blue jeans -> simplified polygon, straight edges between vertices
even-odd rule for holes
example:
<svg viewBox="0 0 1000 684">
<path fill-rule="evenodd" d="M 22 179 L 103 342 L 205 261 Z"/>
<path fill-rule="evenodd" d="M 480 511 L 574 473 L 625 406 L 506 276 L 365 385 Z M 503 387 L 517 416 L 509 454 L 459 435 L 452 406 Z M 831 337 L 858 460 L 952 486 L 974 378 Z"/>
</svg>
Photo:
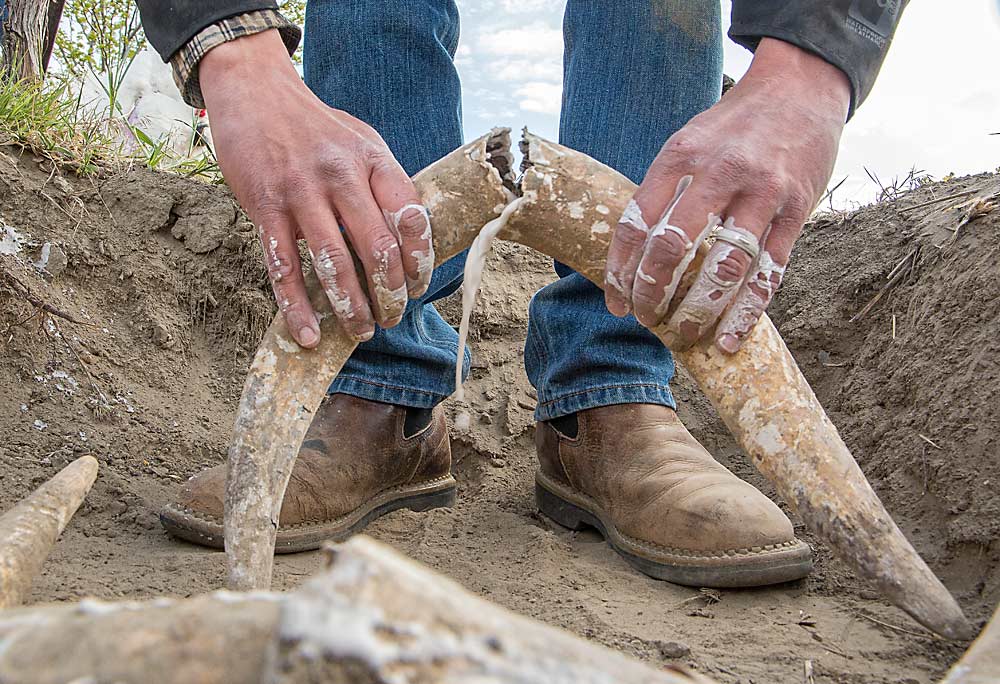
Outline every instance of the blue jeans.
<svg viewBox="0 0 1000 684">
<path fill-rule="evenodd" d="M 639 183 L 666 138 L 720 97 L 722 57 L 719 3 L 712 0 L 568 0 L 564 23 L 565 54 L 560 143 L 589 154 Z M 454 0 L 310 0 L 307 6 L 304 58 L 306 84 L 330 106 L 346 111 L 374 126 L 410 175 L 462 145 L 460 84 L 453 60 L 459 37 L 459 15 Z M 675 368 L 669 351 L 631 316 L 620 319 L 607 312 L 601 290 L 570 269 L 556 262 L 557 281 L 540 290 L 532 299 L 524 365 L 538 395 L 537 420 L 547 420 L 598 406 L 626 403 L 675 405 L 669 386 Z M 410 302 L 401 323 L 359 346 L 329 390 L 381 402 L 424 408 L 433 407 L 453 392 L 458 334 L 437 312 L 432 302 L 456 291 L 461 283 L 464 253 L 439 266 L 424 297 Z"/>
</svg>

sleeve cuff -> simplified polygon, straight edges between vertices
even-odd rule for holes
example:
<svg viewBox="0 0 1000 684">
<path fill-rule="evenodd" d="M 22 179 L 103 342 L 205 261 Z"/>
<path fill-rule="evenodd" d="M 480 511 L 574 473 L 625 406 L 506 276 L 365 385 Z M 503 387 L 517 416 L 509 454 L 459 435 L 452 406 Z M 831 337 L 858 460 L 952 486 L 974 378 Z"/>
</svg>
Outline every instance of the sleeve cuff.
<svg viewBox="0 0 1000 684">
<path fill-rule="evenodd" d="M 275 10 L 258 10 L 224 19 L 204 29 L 196 35 L 174 54 L 170 61 L 175 82 L 185 102 L 193 107 L 201 109 L 205 107 L 200 87 L 198 67 L 201 59 L 212 49 L 226 42 L 272 29 L 277 29 L 290 55 L 294 53 L 301 38 L 301 29 Z"/>
<path fill-rule="evenodd" d="M 754 53 L 764 37 L 773 38 L 789 43 L 814 54 L 840 69 L 847 77 L 851 87 L 851 98 L 847 119 L 849 121 L 864 98 L 863 76 L 851 61 L 838 51 L 818 44 L 797 32 L 768 25 L 732 25 L 729 38 Z"/>
</svg>

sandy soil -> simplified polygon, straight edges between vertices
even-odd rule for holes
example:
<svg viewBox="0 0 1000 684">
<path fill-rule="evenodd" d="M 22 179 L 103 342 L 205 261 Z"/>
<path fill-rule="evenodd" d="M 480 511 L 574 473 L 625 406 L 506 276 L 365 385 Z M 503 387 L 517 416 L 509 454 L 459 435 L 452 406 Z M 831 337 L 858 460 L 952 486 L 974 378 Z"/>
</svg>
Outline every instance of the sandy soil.
<svg viewBox="0 0 1000 684">
<path fill-rule="evenodd" d="M 222 586 L 224 556 L 170 539 L 158 525 L 157 512 L 187 476 L 223 460 L 245 366 L 274 311 L 253 230 L 223 189 L 141 170 L 94 180 L 64 177 L 40 160 L 7 148 L 0 159 L 0 509 L 6 509 L 75 456 L 91 453 L 103 464 L 95 489 L 64 535 L 34 589 L 34 601 L 196 594 Z M 519 247 L 501 244 L 491 259 L 471 336 L 476 359 L 467 392 L 475 407 L 470 431 L 452 436 L 461 495 L 456 508 L 424 514 L 397 512 L 375 523 L 369 532 L 500 604 L 654 663 L 683 662 L 726 683 L 802 682 L 804 661 L 812 661 L 816 683 L 910 684 L 935 682 L 967 645 L 939 641 L 883 601 L 801 527 L 798 532 L 814 545 L 818 569 L 804 581 L 763 590 L 710 592 L 670 585 L 637 575 L 593 533 L 570 533 L 537 514 L 532 501 L 534 393 L 525 379 L 521 357 L 529 296 L 553 277 L 548 258 Z M 807 228 L 772 314 L 804 371 L 891 512 L 975 621 L 982 622 L 1000 599 L 1000 464 L 998 460 L 1000 340 L 1000 211 L 972 218 L 955 233 L 969 209 L 965 196 L 907 212 L 903 208 L 971 189 L 979 197 L 1000 189 L 1000 178 L 984 175 L 926 187 L 896 201 L 852 213 L 821 216 Z M 733 470 L 771 494 L 683 370 L 676 384 L 682 416 L 694 434 Z M 319 566 L 318 553 L 278 557 L 274 585 L 293 588 Z M 849 322 L 882 288 L 888 275 L 907 255 L 904 275 L 860 321 Z M 25 286 L 35 301 L 42 301 L 81 322 L 44 313 L 26 299 Z M 454 298 L 442 306 L 447 317 L 457 323 L 460 305 Z M 45 250 L 50 255 L 43 271 L 33 266 Z"/>
</svg>

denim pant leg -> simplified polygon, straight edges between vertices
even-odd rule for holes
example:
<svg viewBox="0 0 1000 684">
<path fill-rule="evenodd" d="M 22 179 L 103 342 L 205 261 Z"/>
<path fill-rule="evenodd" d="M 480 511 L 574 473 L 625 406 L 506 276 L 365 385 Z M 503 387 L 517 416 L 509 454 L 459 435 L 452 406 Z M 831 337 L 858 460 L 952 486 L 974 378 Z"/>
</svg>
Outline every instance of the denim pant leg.
<svg viewBox="0 0 1000 684">
<path fill-rule="evenodd" d="M 459 16 L 454 0 L 311 0 L 307 5 L 304 54 L 305 83 L 328 105 L 346 111 L 377 129 L 408 174 L 413 174 L 462 145 L 460 82 L 452 60 L 459 38 Z M 360 345 L 329 388 L 331 393 L 339 392 L 386 403 L 427 408 L 436 405 L 454 391 L 454 369 L 457 356 L 457 332 L 442 319 L 431 302 L 454 292 L 460 286 L 465 253 L 436 269 L 426 295 L 409 303 L 401 323 L 389 330 L 377 329 L 373 339 Z"/>
<path fill-rule="evenodd" d="M 618 170 L 638 184 L 665 141 L 695 115 L 713 105 L 720 97 L 722 60 L 720 4 L 717 0 L 617 0 L 613 2 L 568 0 L 564 21 L 564 86 L 559 141 Z M 536 419 L 547 420 L 592 407 L 622 403 L 652 403 L 675 406 L 668 384 L 674 373 L 673 357 L 661 342 L 631 316 L 620 320 L 606 310 L 602 291 L 577 273 L 557 262 L 558 281 L 541 290 L 532 298 L 524 364 L 539 397 Z"/>
</svg>

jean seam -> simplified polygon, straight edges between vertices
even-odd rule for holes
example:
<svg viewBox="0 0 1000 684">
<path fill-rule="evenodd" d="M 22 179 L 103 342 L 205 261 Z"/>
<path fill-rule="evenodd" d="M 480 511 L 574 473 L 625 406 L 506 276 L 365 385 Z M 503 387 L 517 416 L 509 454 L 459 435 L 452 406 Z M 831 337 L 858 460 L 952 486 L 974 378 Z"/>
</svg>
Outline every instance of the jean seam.
<svg viewBox="0 0 1000 684">
<path fill-rule="evenodd" d="M 544 316 L 537 314 L 531 317 L 531 302 L 529 302 L 529 314 L 531 322 L 537 330 L 536 334 L 532 336 L 529 329 L 528 340 L 532 342 L 532 347 L 534 347 L 542 361 L 542 366 L 547 367 L 549 364 L 549 359 L 544 330 Z"/>
<path fill-rule="evenodd" d="M 333 382 L 344 381 L 349 381 L 382 389 L 403 392 L 410 392 L 436 398 L 444 396 L 446 398 L 447 394 L 443 395 L 438 393 L 416 388 L 392 385 L 371 380 L 352 375 L 338 375 Z"/>
<path fill-rule="evenodd" d="M 617 390 L 633 388 L 650 388 L 660 390 L 672 394 L 668 384 L 640 383 L 626 383 L 622 384 L 603 385 L 581 390 L 566 394 L 550 400 L 544 401 L 539 403 L 539 407 L 547 406 L 582 395 L 608 390 Z"/>
<path fill-rule="evenodd" d="M 423 341 L 432 346 L 442 346 L 457 353 L 458 343 L 443 339 L 439 339 L 430 335 L 427 331 L 424 324 L 424 319 L 421 311 L 416 317 L 415 323 L 418 334 Z M 432 306 L 429 302 L 423 306 Z"/>
</svg>

